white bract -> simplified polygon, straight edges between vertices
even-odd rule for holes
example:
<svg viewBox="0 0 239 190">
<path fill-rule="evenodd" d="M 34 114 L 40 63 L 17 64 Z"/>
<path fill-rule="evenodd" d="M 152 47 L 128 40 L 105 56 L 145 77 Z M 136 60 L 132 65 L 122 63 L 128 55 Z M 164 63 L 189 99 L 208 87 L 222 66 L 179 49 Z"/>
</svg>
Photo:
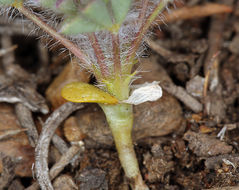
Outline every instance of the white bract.
<svg viewBox="0 0 239 190">
<path fill-rule="evenodd" d="M 159 83 L 158 81 L 154 81 L 151 83 L 147 83 L 147 82 L 141 85 L 140 86 L 140 87 L 134 90 L 133 91 L 128 99 L 123 101 L 123 103 L 126 103 L 136 105 L 149 101 L 155 101 L 159 99 L 162 95 L 162 89 L 159 85 Z"/>
</svg>

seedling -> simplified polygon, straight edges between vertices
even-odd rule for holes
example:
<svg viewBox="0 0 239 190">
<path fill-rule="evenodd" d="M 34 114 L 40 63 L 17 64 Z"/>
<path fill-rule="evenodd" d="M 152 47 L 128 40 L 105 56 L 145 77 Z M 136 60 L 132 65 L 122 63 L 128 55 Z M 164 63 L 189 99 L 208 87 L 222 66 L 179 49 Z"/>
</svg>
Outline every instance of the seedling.
<svg viewBox="0 0 239 190">
<path fill-rule="evenodd" d="M 61 43 L 79 59 L 79 64 L 91 71 L 97 80 L 97 87 L 88 84 L 80 83 L 72 83 L 65 86 L 62 90 L 62 96 L 66 99 L 73 102 L 91 102 L 98 103 L 104 112 L 113 135 L 120 161 L 126 176 L 129 179 L 132 189 L 143 190 L 148 189 L 141 176 L 132 141 L 131 134 L 133 123 L 133 113 L 132 104 L 138 104 L 147 101 L 152 101 L 157 100 L 162 94 L 161 89 L 157 83 L 145 85 L 140 89 L 135 90 L 130 97 L 130 85 L 137 72 L 133 72 L 133 67 L 137 60 L 137 56 L 143 49 L 139 50 L 146 33 L 155 19 L 159 14 L 167 5 L 170 0 L 136 0 L 132 2 L 131 0 L 40 0 L 0 0 L 0 3 L 4 6 L 10 6 L 15 8 L 21 13 L 31 20 L 38 26 Z M 37 16 L 30 10 L 30 6 L 40 6 L 44 8 L 51 9 L 57 17 L 64 21 L 59 24 L 60 28 L 54 29 L 47 24 Z"/>
</svg>

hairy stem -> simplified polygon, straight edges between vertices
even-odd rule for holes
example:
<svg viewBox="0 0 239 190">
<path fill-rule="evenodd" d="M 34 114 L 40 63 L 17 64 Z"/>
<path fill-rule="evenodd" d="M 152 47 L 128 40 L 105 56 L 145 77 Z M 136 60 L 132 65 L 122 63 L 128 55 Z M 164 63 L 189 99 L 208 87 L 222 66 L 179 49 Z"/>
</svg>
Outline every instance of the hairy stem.
<svg viewBox="0 0 239 190">
<path fill-rule="evenodd" d="M 140 27 L 142 27 L 143 23 L 143 22 L 145 19 L 147 9 L 149 1 L 150 0 L 143 0 L 142 3 L 142 7 L 139 15 L 138 22 Z"/>
<path fill-rule="evenodd" d="M 58 33 L 52 28 L 35 15 L 29 10 L 27 9 L 22 5 L 19 5 L 14 7 L 18 8 L 17 9 L 29 19 L 42 29 L 44 31 L 54 38 L 62 44 L 78 58 L 82 63 L 87 64 L 88 62 L 88 58 L 77 46 L 67 39 Z"/>
<path fill-rule="evenodd" d="M 101 106 L 105 114 L 112 133 L 114 138 L 115 143 L 118 153 L 120 161 L 125 173 L 126 177 L 129 179 L 132 189 L 137 190 L 147 190 L 148 188 L 145 184 L 141 176 L 138 164 L 133 145 L 131 135 L 133 123 L 133 116 L 132 105 L 127 104 L 109 105 L 102 104 L 99 106 Z"/>
<path fill-rule="evenodd" d="M 106 78 L 109 74 L 108 68 L 106 64 L 105 63 L 105 57 L 99 43 L 97 38 L 94 32 L 93 34 L 89 34 L 88 37 L 95 52 L 95 53 L 99 67 L 100 67 L 101 75 L 102 73 L 103 78 Z"/>
<path fill-rule="evenodd" d="M 141 26 L 137 34 L 136 35 L 135 40 L 133 42 L 131 47 L 132 47 L 127 56 L 127 62 L 130 63 L 132 62 L 135 56 L 136 52 L 141 44 L 142 41 L 145 34 L 154 20 L 155 20 L 159 13 L 162 12 L 162 11 L 170 0 L 161 0 L 159 4 L 155 7 L 152 13 L 146 18 L 146 22 L 143 24 Z"/>
<path fill-rule="evenodd" d="M 121 68 L 120 53 L 120 48 L 119 35 L 117 34 L 112 33 L 112 41 L 113 51 L 114 67 L 114 73 L 119 74 L 121 74 Z"/>
</svg>

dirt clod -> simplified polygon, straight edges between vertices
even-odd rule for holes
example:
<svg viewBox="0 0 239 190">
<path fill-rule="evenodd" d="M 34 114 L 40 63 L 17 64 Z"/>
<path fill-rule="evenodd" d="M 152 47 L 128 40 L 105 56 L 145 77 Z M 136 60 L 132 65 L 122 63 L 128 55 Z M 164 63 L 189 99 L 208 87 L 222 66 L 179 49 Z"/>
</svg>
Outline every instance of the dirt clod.
<svg viewBox="0 0 239 190">
<path fill-rule="evenodd" d="M 189 149 L 193 151 L 197 156 L 203 156 L 207 157 L 214 156 L 220 154 L 226 154 L 231 152 L 233 148 L 233 147 L 213 137 L 209 136 L 205 134 L 196 133 L 192 131 L 187 131 L 189 132 L 185 133 L 183 138 L 189 143 Z"/>
<path fill-rule="evenodd" d="M 108 183 L 106 179 L 106 173 L 102 170 L 95 168 L 93 169 L 86 169 L 83 171 L 77 176 L 76 177 L 77 184 L 78 184 L 80 189 L 89 190 L 108 190 Z"/>
</svg>

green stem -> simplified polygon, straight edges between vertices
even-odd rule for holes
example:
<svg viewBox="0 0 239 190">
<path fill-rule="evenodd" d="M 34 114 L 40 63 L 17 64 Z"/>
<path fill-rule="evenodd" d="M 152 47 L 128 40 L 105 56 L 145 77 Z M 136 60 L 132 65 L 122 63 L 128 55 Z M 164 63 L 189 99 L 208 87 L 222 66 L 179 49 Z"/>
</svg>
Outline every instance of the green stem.
<svg viewBox="0 0 239 190">
<path fill-rule="evenodd" d="M 118 153 L 120 161 L 125 173 L 126 177 L 129 179 L 131 187 L 135 190 L 147 190 L 148 188 L 145 184 L 141 176 L 138 164 L 133 145 L 131 135 L 133 123 L 133 116 L 132 105 L 126 104 L 110 105 L 100 104 L 100 105 L 103 110 L 105 114 L 112 133 Z"/>
</svg>

